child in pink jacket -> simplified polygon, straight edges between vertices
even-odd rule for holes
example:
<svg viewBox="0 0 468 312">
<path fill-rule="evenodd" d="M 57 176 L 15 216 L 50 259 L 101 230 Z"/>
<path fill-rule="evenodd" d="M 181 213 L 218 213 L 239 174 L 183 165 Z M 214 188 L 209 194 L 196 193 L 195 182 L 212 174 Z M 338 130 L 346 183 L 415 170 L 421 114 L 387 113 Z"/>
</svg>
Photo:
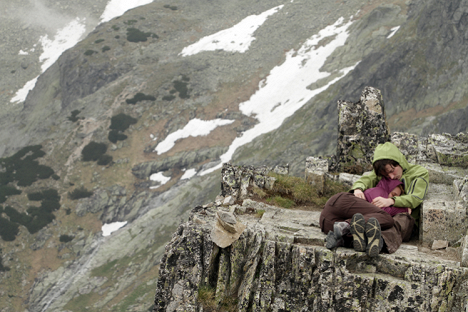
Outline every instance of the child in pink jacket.
<svg viewBox="0 0 468 312">
<path fill-rule="evenodd" d="M 402 182 L 398 180 L 394 180 L 386 178 L 382 178 L 374 188 L 371 188 L 364 191 L 365 198 L 369 203 L 373 202 L 374 198 L 381 197 L 390 198 L 402 195 Z M 381 209 L 389 213 L 392 217 L 399 213 L 404 213 L 408 212 L 411 213 L 411 210 L 408 208 L 395 207 L 382 207 Z"/>
</svg>

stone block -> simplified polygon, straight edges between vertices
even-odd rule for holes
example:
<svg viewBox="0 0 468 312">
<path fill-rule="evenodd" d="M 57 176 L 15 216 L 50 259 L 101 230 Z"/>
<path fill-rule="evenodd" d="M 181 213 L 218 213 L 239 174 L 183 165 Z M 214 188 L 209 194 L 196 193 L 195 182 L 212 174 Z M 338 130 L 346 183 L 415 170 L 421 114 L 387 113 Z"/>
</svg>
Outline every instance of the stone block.
<svg viewBox="0 0 468 312">
<path fill-rule="evenodd" d="M 463 267 L 468 267 L 468 235 L 466 235 L 463 240 L 463 242 L 461 248 L 461 261 L 460 265 Z"/>
<path fill-rule="evenodd" d="M 454 180 L 453 183 L 455 195 L 459 200 L 462 200 L 467 206 L 468 200 L 468 176 L 467 176 L 463 179 Z"/>
<path fill-rule="evenodd" d="M 448 241 L 442 240 L 434 240 L 434 241 L 431 248 L 432 250 L 445 249 L 449 246 L 449 245 Z"/>
<path fill-rule="evenodd" d="M 429 141 L 433 146 L 435 150 L 437 158 L 438 163 L 442 165 L 462 167 L 463 168 L 468 168 L 468 134 L 460 133 L 456 135 L 444 134 L 433 134 L 429 137 Z"/>
<path fill-rule="evenodd" d="M 289 164 L 285 164 L 287 165 L 278 165 L 274 167 L 272 171 L 277 174 L 286 175 L 290 174 L 289 173 Z"/>
<path fill-rule="evenodd" d="M 328 160 L 324 159 L 320 157 L 316 158 L 317 157 L 308 157 L 306 160 L 305 178 L 308 183 L 315 186 L 319 192 L 323 192 L 325 185 L 325 174 L 328 173 Z"/>
<path fill-rule="evenodd" d="M 426 246 L 431 246 L 435 240 L 445 240 L 452 244 L 458 241 L 461 237 L 465 235 L 467 227 L 467 218 L 466 209 L 460 201 L 450 201 L 443 200 L 439 201 L 425 201 L 422 206 L 420 220 L 420 242 Z"/>
<path fill-rule="evenodd" d="M 340 173 L 339 176 L 339 182 L 340 182 L 346 186 L 351 187 L 361 176 L 362 175 L 358 175 L 346 173 Z"/>
<path fill-rule="evenodd" d="M 391 135 L 391 141 L 400 151 L 406 158 L 409 163 L 416 164 L 418 160 L 419 154 L 420 153 L 419 148 L 418 136 L 414 134 L 396 132 Z"/>
<path fill-rule="evenodd" d="M 429 163 L 423 162 L 425 163 L 420 163 L 420 165 L 427 169 L 429 174 L 429 179 L 430 183 L 439 183 L 443 184 L 452 185 L 455 179 L 460 179 L 460 177 L 457 173 L 452 170 L 448 170 L 439 164 L 437 163 Z"/>
</svg>

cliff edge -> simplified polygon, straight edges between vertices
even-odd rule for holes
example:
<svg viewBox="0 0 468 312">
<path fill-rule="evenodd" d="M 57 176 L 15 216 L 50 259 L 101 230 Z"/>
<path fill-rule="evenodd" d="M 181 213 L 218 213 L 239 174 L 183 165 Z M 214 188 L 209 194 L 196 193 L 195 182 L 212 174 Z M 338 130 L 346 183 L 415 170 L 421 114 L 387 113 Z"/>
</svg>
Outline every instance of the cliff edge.
<svg viewBox="0 0 468 312">
<path fill-rule="evenodd" d="M 277 168 L 223 165 L 221 193 L 214 202 L 194 208 L 188 221 L 180 225 L 166 249 L 160 268 L 154 311 L 422 311 L 465 311 L 468 307 L 468 248 L 465 222 L 468 191 L 464 151 L 468 146 L 465 135 L 434 135 L 424 138 L 402 133 L 389 134 L 385 118 L 383 100 L 379 90 L 367 87 L 358 103 L 340 102 L 339 133 L 337 154 L 329 159 L 309 157 L 306 163 L 305 180 L 323 195 L 331 180 L 348 186 L 361 175 L 349 171 L 364 171 L 370 162 L 368 155 L 379 141 L 393 141 L 410 161 L 424 164 L 430 172 L 431 186 L 428 197 L 421 208 L 419 234 L 393 254 L 381 254 L 373 259 L 363 253 L 345 248 L 330 250 L 324 247 L 325 234 L 321 233 L 318 221 L 321 209 L 315 206 L 290 209 L 278 207 L 258 198 L 259 190 L 271 191 L 281 175 L 287 174 L 287 166 Z M 347 172 L 332 172 L 337 168 Z"/>
</svg>

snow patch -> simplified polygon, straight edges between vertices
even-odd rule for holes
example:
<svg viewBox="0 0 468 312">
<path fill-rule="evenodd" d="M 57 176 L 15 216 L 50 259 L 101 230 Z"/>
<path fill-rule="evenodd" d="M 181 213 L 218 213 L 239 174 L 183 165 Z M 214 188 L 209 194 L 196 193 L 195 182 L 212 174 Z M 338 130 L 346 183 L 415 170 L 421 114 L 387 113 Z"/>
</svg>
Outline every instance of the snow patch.
<svg viewBox="0 0 468 312">
<path fill-rule="evenodd" d="M 53 40 L 49 39 L 47 35 L 40 37 L 39 41 L 43 48 L 43 52 L 38 60 L 42 63 L 41 68 L 42 73 L 46 71 L 53 63 L 55 63 L 62 53 L 68 49 L 76 45 L 81 38 L 85 33 L 86 30 L 85 25 L 85 19 L 76 18 L 66 26 L 58 31 Z M 25 86 L 19 90 L 11 100 L 12 103 L 24 102 L 29 91 L 33 89 L 37 81 L 38 76 L 25 84 Z"/>
<path fill-rule="evenodd" d="M 159 155 L 168 151 L 174 146 L 176 141 L 183 138 L 200 136 L 206 136 L 217 127 L 230 124 L 234 122 L 234 120 L 219 119 L 209 120 L 201 120 L 196 118 L 189 121 L 187 125 L 182 129 L 176 131 L 170 134 L 166 137 L 164 141 L 160 142 L 155 149 L 155 150 Z"/>
<path fill-rule="evenodd" d="M 127 224 L 127 221 L 123 221 L 125 222 L 115 222 L 108 224 L 104 224 L 102 227 L 102 235 L 104 236 L 108 236 L 113 232 L 114 232 L 121 228 Z"/>
<path fill-rule="evenodd" d="M 391 33 L 387 36 L 387 39 L 391 38 L 399 29 L 401 26 L 397 26 L 391 29 Z"/>
<path fill-rule="evenodd" d="M 152 181 L 156 181 L 160 183 L 160 185 L 151 187 L 149 188 L 152 189 L 157 188 L 167 183 L 171 178 L 163 175 L 163 172 L 157 172 L 159 173 L 155 173 L 150 176 L 150 180 Z"/>
<path fill-rule="evenodd" d="M 196 169 L 193 168 L 188 170 L 182 175 L 181 180 L 188 179 L 189 179 L 196 175 Z"/>
<path fill-rule="evenodd" d="M 340 75 L 323 86 L 313 90 L 307 89 L 311 84 L 321 79 L 329 77 L 331 73 L 320 71 L 326 60 L 336 48 L 344 45 L 349 35 L 347 31 L 352 22 L 344 23 L 344 19 L 340 18 L 335 24 L 328 26 L 306 41 L 298 51 L 292 50 L 287 53 L 285 62 L 273 68 L 267 78 L 259 82 L 259 90 L 247 101 L 240 104 L 239 108 L 243 114 L 256 117 L 259 123 L 252 128 L 244 132 L 242 136 L 235 139 L 225 154 L 221 155 L 221 163 L 200 173 L 201 176 L 221 168 L 222 164 L 230 161 L 236 149 L 250 142 L 261 135 L 279 128 L 284 120 L 293 114 L 313 97 L 325 90 L 355 68 L 356 65 L 339 70 Z M 325 46 L 318 46 L 319 41 L 328 36 L 334 39 Z"/>
<path fill-rule="evenodd" d="M 256 39 L 253 36 L 254 32 L 265 22 L 267 18 L 280 10 L 285 5 L 280 5 L 264 12 L 258 15 L 252 15 L 247 17 L 237 24 L 232 27 L 203 38 L 197 42 L 189 46 L 185 47 L 179 55 L 186 56 L 193 55 L 203 51 L 209 51 L 222 50 L 242 53 L 248 50 L 251 43 Z"/>
<path fill-rule="evenodd" d="M 100 18 L 101 23 L 109 21 L 114 18 L 122 15 L 127 11 L 136 7 L 148 4 L 153 2 L 153 0 L 112 0 L 108 2 L 108 3 L 103 13 Z"/>
</svg>

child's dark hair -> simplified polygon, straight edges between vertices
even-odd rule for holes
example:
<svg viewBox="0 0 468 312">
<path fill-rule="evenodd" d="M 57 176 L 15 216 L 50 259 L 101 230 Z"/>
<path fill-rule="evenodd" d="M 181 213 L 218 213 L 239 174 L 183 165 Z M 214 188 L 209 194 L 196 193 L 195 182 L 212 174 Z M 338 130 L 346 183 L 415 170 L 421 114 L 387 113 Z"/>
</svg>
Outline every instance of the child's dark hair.
<svg viewBox="0 0 468 312">
<path fill-rule="evenodd" d="M 390 159 L 382 159 L 375 161 L 373 164 L 373 168 L 376 175 L 382 177 L 380 176 L 384 176 L 381 174 L 386 172 L 385 168 L 389 163 L 391 166 L 395 167 L 399 165 L 399 163 L 394 160 Z"/>
</svg>

